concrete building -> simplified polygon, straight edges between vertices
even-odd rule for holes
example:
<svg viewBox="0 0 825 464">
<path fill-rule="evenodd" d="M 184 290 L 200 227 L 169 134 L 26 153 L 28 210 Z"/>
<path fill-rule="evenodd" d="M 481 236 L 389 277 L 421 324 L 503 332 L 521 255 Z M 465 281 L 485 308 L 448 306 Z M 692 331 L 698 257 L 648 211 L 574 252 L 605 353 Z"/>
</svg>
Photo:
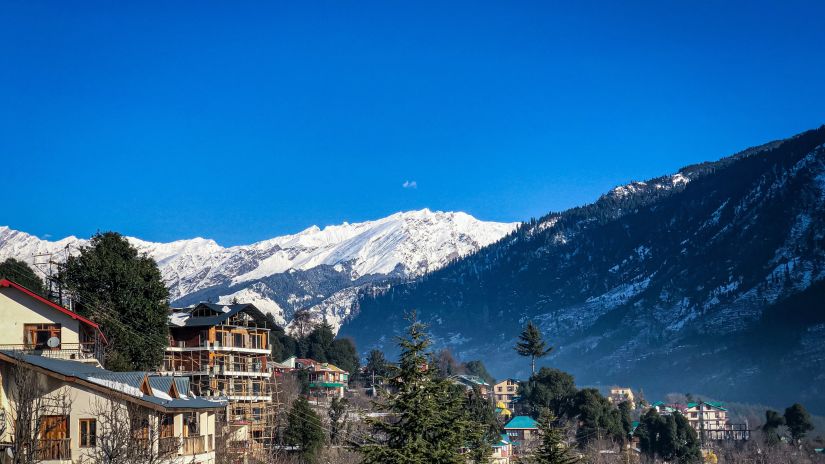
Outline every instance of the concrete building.
<svg viewBox="0 0 825 464">
<path fill-rule="evenodd" d="M 504 403 L 505 408 L 511 411 L 513 410 L 514 401 L 518 396 L 519 382 L 514 379 L 506 379 L 494 384 L 493 391 L 495 401 Z"/>
<path fill-rule="evenodd" d="M 608 399 L 611 403 L 616 404 L 616 405 L 625 401 L 631 402 L 631 405 L 635 405 L 635 397 L 631 388 L 627 387 L 619 387 L 615 386 L 610 388 Z"/>
<path fill-rule="evenodd" d="M 22 350 L 44 356 L 55 357 L 96 363 L 100 357 L 105 338 L 96 323 L 47 299 L 46 298 L 7 279 L 1 279 L 0 284 L 0 318 L 2 325 L 0 332 L 0 349 L 17 351 Z"/>
<path fill-rule="evenodd" d="M 278 404 L 274 397 L 275 389 L 269 334 L 270 330 L 265 315 L 252 304 L 236 304 L 226 305 L 202 303 L 194 306 L 175 310 L 170 317 L 170 338 L 163 365 L 163 373 L 167 375 L 192 377 L 192 391 L 205 398 L 227 399 L 228 404 L 225 416 L 228 430 L 225 431 L 229 448 L 239 454 L 254 454 L 263 451 L 271 441 L 271 427 Z"/>
<path fill-rule="evenodd" d="M 307 374 L 309 383 L 309 396 L 316 399 L 344 398 L 343 397 L 349 381 L 349 373 L 330 363 L 319 362 L 312 359 L 290 357 L 281 364 L 288 369 L 304 370 Z"/>
<path fill-rule="evenodd" d="M 211 463 L 215 461 L 215 413 L 226 405 L 197 398 L 190 391 L 188 378 L 161 377 L 145 372 L 111 372 L 101 368 L 98 359 L 106 340 L 96 323 L 6 279 L 0 281 L 0 389 L 0 462 L 17 453 L 30 453 L 36 462 L 78 462 L 100 458 L 101 454 L 114 452 L 129 453 L 136 461 L 153 456 L 174 463 Z"/>
<path fill-rule="evenodd" d="M 531 449 L 536 445 L 539 439 L 539 431 L 537 422 L 532 418 L 528 416 L 516 416 L 506 423 L 503 428 L 511 443 L 513 448 L 513 453 L 517 456 L 522 455 Z"/>
</svg>

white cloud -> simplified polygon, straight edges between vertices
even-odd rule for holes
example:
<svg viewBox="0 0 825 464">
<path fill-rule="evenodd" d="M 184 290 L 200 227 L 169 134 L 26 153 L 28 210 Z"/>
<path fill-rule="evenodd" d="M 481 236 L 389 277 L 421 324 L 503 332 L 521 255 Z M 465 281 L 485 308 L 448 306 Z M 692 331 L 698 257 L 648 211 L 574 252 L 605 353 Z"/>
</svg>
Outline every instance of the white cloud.
<svg viewBox="0 0 825 464">
<path fill-rule="evenodd" d="M 417 187 L 417 182 L 414 180 L 406 180 L 402 185 L 403 188 L 408 189 L 416 189 Z"/>
</svg>

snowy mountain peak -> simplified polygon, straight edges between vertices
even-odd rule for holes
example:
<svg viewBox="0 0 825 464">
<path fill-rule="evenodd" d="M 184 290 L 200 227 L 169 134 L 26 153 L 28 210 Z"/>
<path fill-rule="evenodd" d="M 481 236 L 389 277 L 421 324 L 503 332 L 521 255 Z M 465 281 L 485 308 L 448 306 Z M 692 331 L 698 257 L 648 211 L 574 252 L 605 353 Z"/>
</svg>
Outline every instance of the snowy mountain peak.
<svg viewBox="0 0 825 464">
<path fill-rule="evenodd" d="M 500 239 L 515 229 L 518 224 L 480 221 L 465 213 L 422 210 L 396 213 L 376 220 L 319 227 L 314 225 L 294 234 L 277 237 L 248 245 L 222 247 L 212 239 L 198 238 L 161 243 L 127 237 L 134 247 L 155 259 L 170 290 L 172 302 L 186 304 L 204 300 L 227 302 L 235 299 L 256 304 L 263 310 L 275 314 L 276 320 L 287 322 L 295 311 L 324 303 L 324 315 L 337 322 L 348 316 L 357 294 L 350 289 L 391 279 L 415 277 L 442 267 L 454 259 L 470 254 Z M 0 229 L 0 260 L 12 257 L 32 263 L 34 254 L 67 252 L 74 253 L 88 241 L 73 236 L 57 241 L 47 241 L 2 225 Z M 338 293 L 347 290 L 345 299 Z"/>
</svg>

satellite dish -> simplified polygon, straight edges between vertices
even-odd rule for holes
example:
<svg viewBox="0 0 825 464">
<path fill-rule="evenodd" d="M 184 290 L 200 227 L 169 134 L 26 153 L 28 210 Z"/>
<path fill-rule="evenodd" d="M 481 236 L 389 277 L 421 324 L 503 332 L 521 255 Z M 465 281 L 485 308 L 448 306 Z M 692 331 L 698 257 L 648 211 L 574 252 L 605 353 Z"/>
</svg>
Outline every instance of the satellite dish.
<svg viewBox="0 0 825 464">
<path fill-rule="evenodd" d="M 60 346 L 60 338 L 56 337 L 52 337 L 48 339 L 46 345 L 50 348 L 56 348 Z"/>
</svg>

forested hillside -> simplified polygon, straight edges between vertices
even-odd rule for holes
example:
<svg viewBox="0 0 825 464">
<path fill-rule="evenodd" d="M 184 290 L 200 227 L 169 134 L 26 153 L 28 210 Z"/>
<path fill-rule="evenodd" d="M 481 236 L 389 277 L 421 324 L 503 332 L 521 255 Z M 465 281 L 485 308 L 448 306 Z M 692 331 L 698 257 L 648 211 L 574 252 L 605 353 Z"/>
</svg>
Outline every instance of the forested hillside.
<svg viewBox="0 0 825 464">
<path fill-rule="evenodd" d="M 671 391 L 700 392 L 723 399 L 781 403 L 798 399 L 825 411 L 821 385 L 825 385 L 825 283 L 825 126 L 785 140 L 769 143 L 717 161 L 687 167 L 672 175 L 616 188 L 589 205 L 530 221 L 501 241 L 418 280 L 400 283 L 378 296 L 362 296 L 359 315 L 341 331 L 355 338 L 362 351 L 374 347 L 390 348 L 393 335 L 402 324 L 404 312 L 413 309 L 429 324 L 437 342 L 467 359 L 484 358 L 495 376 L 525 376 L 529 366 L 513 352 L 514 340 L 527 320 L 534 320 L 556 348 L 543 362 L 571 371 L 582 384 L 619 383 L 644 388 L 651 396 Z"/>
</svg>

